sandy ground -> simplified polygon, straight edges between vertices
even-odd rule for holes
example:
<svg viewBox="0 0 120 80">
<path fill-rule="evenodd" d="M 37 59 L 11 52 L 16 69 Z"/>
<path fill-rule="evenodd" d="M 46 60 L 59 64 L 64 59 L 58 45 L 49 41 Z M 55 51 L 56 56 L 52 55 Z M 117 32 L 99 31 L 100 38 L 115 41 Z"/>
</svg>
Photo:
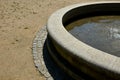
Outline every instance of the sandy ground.
<svg viewBox="0 0 120 80">
<path fill-rule="evenodd" d="M 96 1 L 94 0 L 0 0 L 0 80 L 45 80 L 45 78 L 39 73 L 35 67 L 33 62 L 32 51 L 32 42 L 37 32 L 41 27 L 45 25 L 49 16 L 56 10 L 68 5 L 76 3 L 86 2 L 91 1 Z"/>
</svg>

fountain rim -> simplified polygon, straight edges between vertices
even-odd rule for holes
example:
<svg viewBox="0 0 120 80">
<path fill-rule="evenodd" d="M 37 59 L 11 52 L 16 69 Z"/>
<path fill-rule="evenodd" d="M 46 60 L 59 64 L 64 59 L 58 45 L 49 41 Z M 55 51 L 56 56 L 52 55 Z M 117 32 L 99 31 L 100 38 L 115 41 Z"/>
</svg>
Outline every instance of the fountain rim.
<svg viewBox="0 0 120 80">
<path fill-rule="evenodd" d="M 53 14 L 50 17 L 47 24 L 47 29 L 48 33 L 53 40 L 57 42 L 56 43 L 63 47 L 68 51 L 79 58 L 79 57 L 87 61 L 103 68 L 119 74 L 120 74 L 120 58 L 118 57 L 107 53 L 92 47 L 80 41 L 71 35 L 64 27 L 62 21 L 63 17 L 65 14 L 73 9 L 78 8 L 84 6 L 90 5 L 105 4 L 114 4 L 119 3 L 120 5 L 120 1 L 101 1 L 99 2 L 91 2 L 85 3 L 75 4 L 61 9 L 57 11 Z"/>
</svg>

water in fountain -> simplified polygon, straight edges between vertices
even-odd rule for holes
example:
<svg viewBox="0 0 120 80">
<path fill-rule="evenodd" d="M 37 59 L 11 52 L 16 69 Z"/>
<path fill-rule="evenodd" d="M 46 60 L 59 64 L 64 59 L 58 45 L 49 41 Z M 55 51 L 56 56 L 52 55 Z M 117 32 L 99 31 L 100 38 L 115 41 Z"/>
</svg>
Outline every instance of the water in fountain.
<svg viewBox="0 0 120 80">
<path fill-rule="evenodd" d="M 93 47 L 108 53 L 118 56 L 120 56 L 120 16 L 94 16 L 96 17 L 91 17 L 78 20 L 73 22 L 66 26 L 66 29 L 75 37 L 81 41 Z"/>
</svg>

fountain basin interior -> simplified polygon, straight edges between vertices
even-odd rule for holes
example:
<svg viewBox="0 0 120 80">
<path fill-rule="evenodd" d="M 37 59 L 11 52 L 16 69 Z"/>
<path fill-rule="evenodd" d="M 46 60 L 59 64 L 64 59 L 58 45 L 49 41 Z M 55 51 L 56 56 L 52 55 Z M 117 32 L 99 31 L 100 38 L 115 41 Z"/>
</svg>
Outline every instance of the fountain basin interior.
<svg viewBox="0 0 120 80">
<path fill-rule="evenodd" d="M 120 22 L 119 14 L 120 16 L 120 2 L 118 1 L 108 1 L 106 2 L 99 2 L 89 3 L 77 4 L 63 8 L 57 11 L 53 14 L 51 16 L 48 21 L 47 27 L 48 33 L 48 47 L 51 55 L 56 62 L 60 62 L 58 64 L 64 69 L 65 69 L 67 73 L 71 75 L 71 76 L 74 75 L 73 78 L 78 79 L 79 75 L 78 76 L 79 71 L 95 79 L 100 80 L 102 79 L 107 80 L 119 80 L 120 78 L 120 60 L 119 56 L 120 50 L 119 52 L 120 46 L 120 32 Z M 62 58 L 68 63 L 76 70 L 78 71 L 77 73 L 72 71 L 72 70 L 66 68 L 65 65 L 61 62 L 57 58 L 56 54 Z M 79 36 L 81 37 L 76 36 L 76 34 L 80 33 Z M 90 18 L 91 22 L 87 22 Z M 50 49 L 53 45 L 54 49 Z M 82 26 L 76 28 L 75 26 Z M 95 18 L 93 17 L 98 16 Z M 84 23 L 79 23 L 82 22 Z M 75 30 L 75 35 L 74 33 Z M 113 45 L 110 44 L 112 43 Z M 110 47 L 112 46 L 113 48 Z M 55 50 L 56 52 L 53 51 Z"/>
<path fill-rule="evenodd" d="M 95 48 L 103 51 L 110 54 L 120 57 L 120 16 L 116 15 L 110 15 L 112 16 L 108 15 L 110 16 L 95 16 L 87 18 L 84 18 L 73 22 L 66 26 L 66 29 L 74 36 L 81 41 Z"/>
</svg>

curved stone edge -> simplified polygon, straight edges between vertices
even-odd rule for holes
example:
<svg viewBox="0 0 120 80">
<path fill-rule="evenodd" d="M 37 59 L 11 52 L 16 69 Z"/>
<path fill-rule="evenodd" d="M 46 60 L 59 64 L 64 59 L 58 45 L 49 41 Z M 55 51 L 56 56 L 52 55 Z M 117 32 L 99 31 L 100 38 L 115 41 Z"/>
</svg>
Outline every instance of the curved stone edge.
<svg viewBox="0 0 120 80">
<path fill-rule="evenodd" d="M 41 28 L 38 32 L 33 41 L 33 43 L 32 47 L 33 45 L 32 49 L 33 57 L 35 66 L 42 75 L 45 76 L 46 80 L 54 80 L 48 71 L 48 70 L 45 65 L 45 63 L 43 57 L 43 47 L 45 40 L 47 36 L 47 33 L 46 26 L 45 26 Z"/>
<path fill-rule="evenodd" d="M 57 11 L 53 14 L 51 16 L 48 21 L 47 26 L 47 28 L 49 35 L 53 41 L 56 46 L 56 50 L 59 45 L 59 52 L 62 52 L 61 55 L 68 60 L 73 64 L 75 64 L 74 59 L 73 61 L 71 56 L 70 57 L 70 58 L 65 56 L 69 56 L 65 54 L 62 54 L 65 50 L 66 47 L 66 52 L 74 53 L 75 54 L 71 54 L 71 55 L 76 57 L 77 60 L 79 60 L 79 58 L 80 58 L 86 61 L 87 62 L 92 63 L 92 65 L 97 66 L 96 69 L 97 70 L 99 71 L 99 67 L 101 70 L 101 68 L 106 72 L 107 76 L 108 74 L 113 75 L 114 73 L 118 75 L 119 78 L 120 68 L 119 69 L 120 63 L 119 65 L 120 60 L 119 57 L 114 56 L 109 54 L 107 54 L 104 52 L 96 49 L 84 44 L 76 39 L 71 35 L 67 32 L 63 26 L 62 21 L 62 19 L 65 14 L 66 13 L 74 8 L 75 8 L 88 5 L 99 4 L 103 4 L 103 3 L 107 4 L 110 3 L 108 4 L 120 3 L 120 2 L 114 1 L 116 2 L 112 1 L 113 2 L 109 1 L 111 2 L 98 2 L 92 3 L 80 4 L 69 6 L 65 8 L 61 9 Z M 90 53 L 88 54 L 86 54 L 89 50 Z M 69 47 L 72 45 L 74 47 Z M 64 50 L 63 48 L 64 46 Z M 84 52 L 85 54 L 83 54 Z M 64 35 L 65 34 L 67 35 Z M 87 48 L 84 48 L 85 47 Z M 93 57 L 94 56 L 96 57 Z"/>
</svg>

